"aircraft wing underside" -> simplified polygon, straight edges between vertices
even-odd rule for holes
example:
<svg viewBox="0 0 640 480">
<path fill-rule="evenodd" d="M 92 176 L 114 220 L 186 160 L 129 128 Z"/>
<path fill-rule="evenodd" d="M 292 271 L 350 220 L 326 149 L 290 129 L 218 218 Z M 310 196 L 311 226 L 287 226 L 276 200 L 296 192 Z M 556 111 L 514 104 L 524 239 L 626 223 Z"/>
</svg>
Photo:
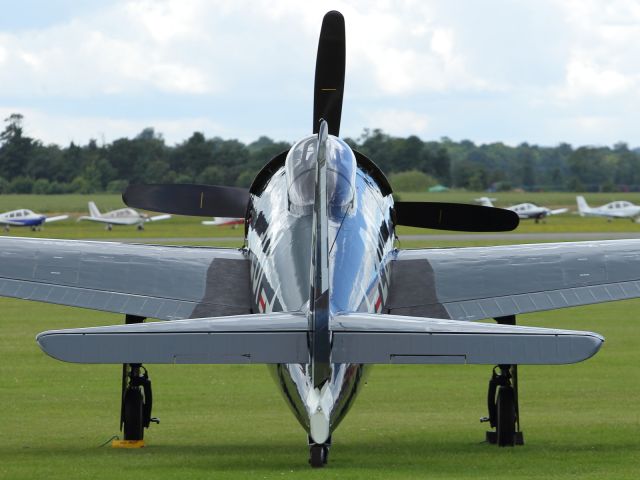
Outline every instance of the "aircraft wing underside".
<svg viewBox="0 0 640 480">
<path fill-rule="evenodd" d="M 309 323 L 305 314 L 297 311 L 224 317 L 47 331 L 38 335 L 38 343 L 46 353 L 60 360 L 81 363 L 220 363 L 309 363 Z M 599 335 L 589 332 L 501 325 L 363 313 L 349 313 L 336 316 L 331 321 L 332 338 L 331 361 L 337 363 L 454 364 L 561 364 L 581 361 L 596 353 L 604 340 Z"/>
<path fill-rule="evenodd" d="M 0 239 L 0 296 L 11 297 L 160 319 L 164 320 L 246 314 L 250 312 L 250 296 L 249 262 L 239 249 L 142 245 L 105 242 L 4 237 Z"/>
<path fill-rule="evenodd" d="M 117 225 L 132 225 L 140 223 L 146 221 L 142 218 L 138 219 L 129 217 L 130 218 L 117 218 L 101 217 L 83 216 L 78 218 L 78 220 L 85 220 L 108 224 Z"/>
<path fill-rule="evenodd" d="M 475 320 L 640 297 L 640 240 L 616 240 L 614 241 L 582 242 L 440 249 L 400 250 L 392 265 L 389 295 L 385 307 L 388 312 L 394 314 L 460 320 Z"/>
</svg>

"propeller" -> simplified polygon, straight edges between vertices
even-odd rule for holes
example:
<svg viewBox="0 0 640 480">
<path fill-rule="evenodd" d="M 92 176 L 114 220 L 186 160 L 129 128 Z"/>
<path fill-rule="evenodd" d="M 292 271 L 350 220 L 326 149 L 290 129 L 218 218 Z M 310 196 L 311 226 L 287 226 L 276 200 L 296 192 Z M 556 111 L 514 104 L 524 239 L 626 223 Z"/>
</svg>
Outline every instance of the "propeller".
<svg viewBox="0 0 640 480">
<path fill-rule="evenodd" d="M 244 218 L 249 200 L 249 189 L 236 187 L 184 184 L 165 185 L 159 184 L 129 185 L 121 197 L 127 206 L 152 211 L 181 215 L 204 216 L 212 216 L 238 218 Z"/>
<path fill-rule="evenodd" d="M 318 133 L 321 118 L 328 122 L 329 134 L 339 136 L 344 87 L 345 71 L 345 25 L 344 18 L 340 12 L 330 11 L 324 16 L 319 39 L 316 62 L 314 93 L 313 134 Z"/>
<path fill-rule="evenodd" d="M 513 230 L 519 225 L 519 217 L 515 212 L 499 208 L 465 204 L 432 202 L 395 202 L 396 223 L 400 225 L 443 230 L 475 232 L 486 232 L 509 231 Z"/>
</svg>

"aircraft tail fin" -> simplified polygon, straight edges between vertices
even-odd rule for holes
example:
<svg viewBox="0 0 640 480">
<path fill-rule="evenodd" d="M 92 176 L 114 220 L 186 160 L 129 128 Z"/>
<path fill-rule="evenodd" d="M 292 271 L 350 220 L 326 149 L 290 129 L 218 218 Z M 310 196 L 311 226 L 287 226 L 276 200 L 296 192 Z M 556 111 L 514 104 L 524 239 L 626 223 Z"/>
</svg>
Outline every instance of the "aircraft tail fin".
<svg viewBox="0 0 640 480">
<path fill-rule="evenodd" d="M 93 201 L 89 201 L 88 203 L 88 207 L 90 214 L 91 217 L 98 217 L 98 218 L 102 216 L 99 210 L 96 205 Z"/>
<path fill-rule="evenodd" d="M 580 216 L 583 216 L 591 211 L 591 209 L 583 196 L 577 196 L 576 199 Z"/>
<path fill-rule="evenodd" d="M 484 196 L 479 198 L 474 199 L 474 201 L 479 203 L 483 206 L 490 207 L 494 207 L 493 201 L 496 201 L 496 198 L 490 198 L 488 197 Z"/>
</svg>

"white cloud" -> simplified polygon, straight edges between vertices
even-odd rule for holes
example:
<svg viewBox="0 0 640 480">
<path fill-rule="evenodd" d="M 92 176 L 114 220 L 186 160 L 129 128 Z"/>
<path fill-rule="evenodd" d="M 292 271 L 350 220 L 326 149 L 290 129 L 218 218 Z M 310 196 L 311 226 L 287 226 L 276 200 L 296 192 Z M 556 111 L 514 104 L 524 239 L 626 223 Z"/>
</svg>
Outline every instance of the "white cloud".
<svg viewBox="0 0 640 480">
<path fill-rule="evenodd" d="M 184 141 L 195 131 L 203 132 L 207 137 L 222 135 L 229 137 L 233 136 L 233 132 L 228 131 L 218 123 L 204 117 L 162 118 L 144 118 L 138 119 L 75 115 L 52 114 L 34 109 L 15 106 L 13 107 L 0 107 L 0 117 L 3 119 L 16 112 L 22 113 L 25 117 L 23 126 L 26 135 L 41 140 L 44 144 L 56 143 L 64 146 L 72 142 L 79 144 L 85 144 L 91 139 L 108 143 L 123 137 L 132 138 L 148 127 L 153 127 L 155 131 L 163 136 L 168 145 Z"/>
<path fill-rule="evenodd" d="M 558 133 L 543 127 L 559 120 L 596 117 L 620 118 L 618 125 L 638 124 L 640 108 L 640 2 L 629 0 L 547 0 L 519 2 L 460 0 L 451 3 L 436 0 L 299 2 L 294 0 L 132 0 L 104 2 L 102 7 L 78 13 L 48 27 L 0 32 L 0 105 L 21 105 L 50 122 L 37 121 L 45 139 L 68 140 L 67 128 L 77 128 L 88 135 L 114 137 L 127 130 L 131 136 L 149 124 L 178 133 L 181 122 L 196 130 L 195 119 L 216 128 L 216 134 L 247 139 L 263 133 L 292 141 L 309 121 L 316 45 L 322 14 L 333 7 L 345 13 L 347 33 L 347 72 L 344 114 L 344 134 L 357 134 L 364 127 L 383 127 L 394 134 L 447 135 L 453 138 L 502 138 L 518 126 L 516 142 L 546 134 L 555 143 Z M 567 137 L 586 138 L 586 128 L 574 120 L 563 123 Z M 33 123 L 25 109 L 26 124 Z"/>
<path fill-rule="evenodd" d="M 384 109 L 365 112 L 363 116 L 368 120 L 368 125 L 380 128 L 385 132 L 394 135 L 411 135 L 424 136 L 428 134 L 429 118 L 427 115 L 417 112 L 409 110 L 391 109 Z"/>
<path fill-rule="evenodd" d="M 566 89 L 561 93 L 569 98 L 574 98 L 585 95 L 597 95 L 606 96 L 628 92 L 635 82 L 631 76 L 623 74 L 614 70 L 603 69 L 594 64 L 587 59 L 581 60 L 576 58 L 571 60 L 567 66 Z"/>
</svg>

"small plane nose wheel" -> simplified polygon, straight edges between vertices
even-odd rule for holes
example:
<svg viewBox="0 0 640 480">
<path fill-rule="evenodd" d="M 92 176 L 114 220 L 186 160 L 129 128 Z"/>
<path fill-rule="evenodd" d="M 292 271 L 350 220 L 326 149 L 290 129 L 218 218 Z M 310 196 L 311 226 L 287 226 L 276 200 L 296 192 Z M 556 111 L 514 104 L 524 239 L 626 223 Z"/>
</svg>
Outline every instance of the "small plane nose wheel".
<svg viewBox="0 0 640 480">
<path fill-rule="evenodd" d="M 331 444 L 331 440 L 330 438 L 324 443 L 318 444 L 309 439 L 309 450 L 310 448 L 309 463 L 312 468 L 322 468 L 328 463 L 329 448 Z"/>
<path fill-rule="evenodd" d="M 137 230 L 140 231 L 144 230 L 144 226 L 142 224 L 138 224 L 137 226 Z"/>
</svg>

